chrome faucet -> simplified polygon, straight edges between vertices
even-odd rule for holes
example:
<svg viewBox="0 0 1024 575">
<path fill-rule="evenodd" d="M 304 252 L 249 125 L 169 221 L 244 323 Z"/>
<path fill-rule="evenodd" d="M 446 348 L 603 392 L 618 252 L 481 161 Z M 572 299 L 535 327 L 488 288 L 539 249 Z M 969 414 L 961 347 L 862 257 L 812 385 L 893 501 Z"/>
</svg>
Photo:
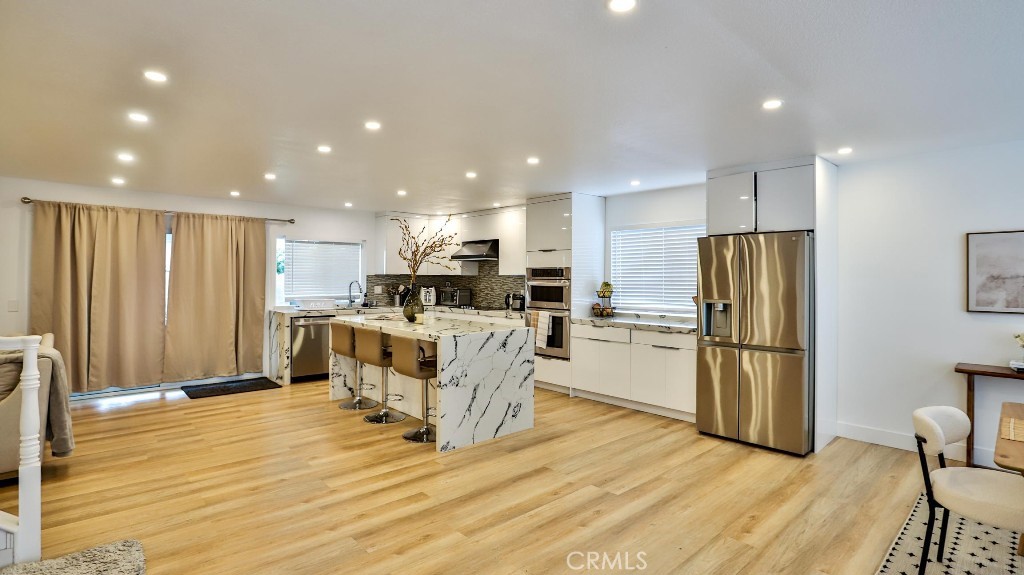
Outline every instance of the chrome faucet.
<svg viewBox="0 0 1024 575">
<path fill-rule="evenodd" d="M 358 281 L 359 280 L 353 280 L 348 287 L 348 308 L 353 308 L 352 286 L 354 283 L 357 287 L 359 292 L 362 292 L 362 287 Z"/>
</svg>

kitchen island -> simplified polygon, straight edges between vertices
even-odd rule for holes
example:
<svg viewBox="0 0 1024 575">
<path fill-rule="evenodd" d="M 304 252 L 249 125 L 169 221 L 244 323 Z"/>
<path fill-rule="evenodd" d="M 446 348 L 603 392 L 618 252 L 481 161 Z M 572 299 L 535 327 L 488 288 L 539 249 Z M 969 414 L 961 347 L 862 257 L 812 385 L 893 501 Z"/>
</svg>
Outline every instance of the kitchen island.
<svg viewBox="0 0 1024 575">
<path fill-rule="evenodd" d="M 534 360 L 535 338 L 533 328 L 497 324 L 478 319 L 454 319 L 428 315 L 422 324 L 409 323 L 399 314 L 374 317 L 358 316 L 339 316 L 330 321 L 379 330 L 386 334 L 436 342 L 438 347 L 438 380 L 430 403 L 436 407 L 437 451 L 447 451 L 532 428 L 534 420 Z M 356 363 L 354 359 L 335 355 L 332 351 L 330 370 L 332 401 L 351 397 L 356 379 Z M 421 383 L 392 372 L 388 375 L 391 392 L 401 394 L 403 399 L 391 402 L 391 407 L 408 414 L 420 414 Z M 376 386 L 363 394 L 377 400 L 381 399 L 380 368 L 365 366 L 363 373 L 364 383 Z"/>
</svg>

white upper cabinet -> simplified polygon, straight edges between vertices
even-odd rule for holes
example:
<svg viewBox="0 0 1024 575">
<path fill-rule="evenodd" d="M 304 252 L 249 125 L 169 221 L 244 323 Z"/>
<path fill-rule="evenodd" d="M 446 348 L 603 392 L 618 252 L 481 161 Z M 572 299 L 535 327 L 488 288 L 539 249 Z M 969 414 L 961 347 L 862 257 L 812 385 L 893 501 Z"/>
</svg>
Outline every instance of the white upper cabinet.
<svg viewBox="0 0 1024 575">
<path fill-rule="evenodd" d="M 521 207 L 517 207 L 498 214 L 498 224 L 500 232 L 499 237 L 499 275 L 524 275 L 526 266 L 526 211 Z"/>
<path fill-rule="evenodd" d="M 498 263 L 500 275 L 524 275 L 526 266 L 525 241 L 525 211 L 520 207 L 514 207 L 479 215 L 470 214 L 467 218 L 458 217 L 461 230 L 458 240 L 460 244 L 465 241 L 498 240 L 499 256 Z"/>
<path fill-rule="evenodd" d="M 526 211 L 526 236 L 525 247 L 527 251 L 572 250 L 572 198 L 551 201 L 529 204 Z"/>
<path fill-rule="evenodd" d="M 812 230 L 815 226 L 815 170 L 813 164 L 780 169 L 756 172 L 757 215 L 756 226 L 757 232 L 791 231 L 796 230 Z"/>
<path fill-rule="evenodd" d="M 405 261 L 399 257 L 398 252 L 402 242 L 402 233 L 399 223 L 393 220 L 391 215 L 385 215 L 376 217 L 376 232 L 377 239 L 376 254 L 373 273 L 395 275 L 409 273 L 408 266 Z M 415 220 L 410 220 L 410 225 L 414 225 Z"/>
<path fill-rule="evenodd" d="M 714 178 L 707 181 L 707 235 L 713 235 L 755 232 L 754 172 L 744 172 L 736 174 Z"/>
<path fill-rule="evenodd" d="M 451 269 L 435 263 L 427 263 L 423 265 L 419 273 L 425 275 L 459 275 L 461 271 L 461 263 L 449 261 L 451 254 L 458 250 L 463 240 L 460 232 L 461 222 L 458 216 L 454 217 L 449 221 L 447 216 L 437 216 L 427 219 L 427 228 L 424 234 L 424 238 L 429 238 L 440 232 L 444 234 L 455 234 L 455 244 L 439 256 Z"/>
</svg>

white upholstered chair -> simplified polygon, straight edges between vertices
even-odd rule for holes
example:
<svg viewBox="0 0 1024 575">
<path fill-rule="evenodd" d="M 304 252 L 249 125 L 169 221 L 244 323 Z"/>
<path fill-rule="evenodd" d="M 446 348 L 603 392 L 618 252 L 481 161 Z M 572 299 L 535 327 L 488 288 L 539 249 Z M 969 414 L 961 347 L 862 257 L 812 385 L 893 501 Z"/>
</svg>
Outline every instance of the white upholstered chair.
<svg viewBox="0 0 1024 575">
<path fill-rule="evenodd" d="M 930 553 L 931 537 L 937 510 L 943 510 L 938 546 L 937 561 L 942 563 L 949 511 L 988 525 L 1020 532 L 1024 530 L 1024 477 L 1016 474 L 986 469 L 962 467 L 947 467 L 944 453 L 946 446 L 966 439 L 971 429 L 971 422 L 965 413 L 956 408 L 947 406 L 930 406 L 913 411 L 913 421 L 929 507 L 928 523 L 918 573 L 924 575 Z M 927 459 L 929 455 L 938 457 L 939 469 L 929 470 Z"/>
</svg>

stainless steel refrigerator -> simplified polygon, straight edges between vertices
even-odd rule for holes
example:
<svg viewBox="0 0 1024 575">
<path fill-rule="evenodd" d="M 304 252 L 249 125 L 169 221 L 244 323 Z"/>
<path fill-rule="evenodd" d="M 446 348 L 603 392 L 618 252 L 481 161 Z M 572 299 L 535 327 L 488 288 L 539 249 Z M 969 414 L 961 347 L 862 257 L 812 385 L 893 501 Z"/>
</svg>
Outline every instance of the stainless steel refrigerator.
<svg viewBox="0 0 1024 575">
<path fill-rule="evenodd" d="M 699 274 L 698 278 L 697 427 L 702 432 L 802 455 L 813 450 L 814 360 L 814 308 L 813 233 L 801 231 L 789 232 L 715 236 L 698 239 Z"/>
</svg>

